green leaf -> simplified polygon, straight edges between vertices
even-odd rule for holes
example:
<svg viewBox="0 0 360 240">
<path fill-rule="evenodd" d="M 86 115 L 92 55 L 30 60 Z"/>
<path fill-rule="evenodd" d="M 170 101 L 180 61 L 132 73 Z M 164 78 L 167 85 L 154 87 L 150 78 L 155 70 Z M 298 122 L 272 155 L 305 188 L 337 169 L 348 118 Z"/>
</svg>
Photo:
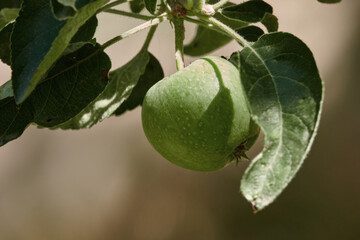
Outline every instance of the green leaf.
<svg viewBox="0 0 360 240">
<path fill-rule="evenodd" d="M 78 31 L 75 35 L 71 40 L 71 43 L 80 42 L 86 42 L 90 41 L 93 37 L 96 31 L 97 25 L 98 25 L 98 21 L 96 16 L 93 16 L 85 22 L 85 24 L 80 27 Z"/>
<path fill-rule="evenodd" d="M 113 114 L 119 107 L 129 96 L 143 74 L 149 61 L 149 54 L 146 49 L 142 49 L 133 59 L 123 66 L 111 72 L 109 76 L 110 80 L 108 84 L 102 93 L 76 116 L 68 121 L 56 127 L 64 129 L 74 129 L 89 128 Z"/>
<path fill-rule="evenodd" d="M 119 115 L 123 114 L 126 110 L 131 110 L 142 104 L 144 98 L 148 90 L 156 83 L 160 80 L 164 78 L 164 74 L 160 63 L 150 52 L 149 55 L 150 59 L 147 65 L 144 73 L 139 79 L 137 84 L 132 91 L 128 99 L 121 104 L 119 108 L 115 111 L 115 115 Z"/>
<path fill-rule="evenodd" d="M 95 48 L 92 44 L 87 44 L 79 50 L 63 57 L 59 60 L 50 72 L 47 78 L 32 94 L 29 99 L 35 110 L 35 115 L 34 122 L 45 127 L 51 127 L 62 123 L 72 118 L 80 112 L 102 92 L 108 83 L 108 73 L 111 67 L 111 63 L 109 58 L 102 50 L 98 44 Z M 67 71 L 63 70 L 70 69 Z"/>
<path fill-rule="evenodd" d="M 190 43 L 184 46 L 184 54 L 191 56 L 199 56 L 207 54 L 229 43 L 233 39 L 224 34 L 198 25 L 195 36 Z M 228 26 L 234 29 L 240 29 L 244 27 L 248 26 L 248 23 L 243 22 L 226 18 L 217 12 L 214 17 Z"/>
<path fill-rule="evenodd" d="M 0 0 L 0 9 L 7 8 L 20 8 L 22 0 Z"/>
<path fill-rule="evenodd" d="M 249 1 L 233 6 L 226 7 L 221 10 L 221 14 L 228 18 L 240 20 L 246 22 L 252 23 L 259 22 L 264 17 L 265 13 L 272 13 L 272 7 L 268 4 L 262 1 Z"/>
<path fill-rule="evenodd" d="M 236 32 L 242 36 L 248 41 L 254 42 L 258 40 L 258 38 L 264 34 L 264 32 L 261 28 L 254 26 L 249 26 L 247 27 L 241 28 L 236 30 Z"/>
<path fill-rule="evenodd" d="M 76 5 L 75 5 L 77 1 L 78 0 L 55 0 L 60 4 L 61 4 L 65 6 L 72 7 L 74 9 L 76 9 Z"/>
<path fill-rule="evenodd" d="M 62 0 L 50 0 L 51 4 L 51 6 L 54 16 L 59 20 L 64 20 L 73 17 L 76 13 L 77 10 L 74 4 L 69 3 L 67 3 L 71 5 L 67 5 L 65 2 L 65 5 L 60 2 Z"/>
<path fill-rule="evenodd" d="M 0 100 L 0 116 L 1 114 L 0 123 L 0 147 L 6 143 L 19 137 L 30 123 L 33 118 L 33 115 L 31 111 L 31 106 L 25 104 L 18 106 L 16 104 L 13 97 L 9 97 Z"/>
<path fill-rule="evenodd" d="M 1 30 L 8 24 L 13 21 L 18 17 L 19 11 L 21 9 L 17 8 L 5 8 L 0 10 L 0 30 Z"/>
<path fill-rule="evenodd" d="M 13 93 L 11 80 L 8 81 L 4 84 L 1 86 L 0 87 L 0 100 L 2 100 L 9 97 L 13 97 Z"/>
<path fill-rule="evenodd" d="M 144 0 L 145 6 L 148 11 L 152 14 L 156 14 L 158 11 L 157 7 L 161 5 L 161 0 Z"/>
<path fill-rule="evenodd" d="M 226 35 L 210 29 L 200 26 L 198 26 L 197 29 L 195 37 L 194 37 L 190 43 L 184 46 L 184 52 L 186 55 L 193 56 L 199 56 L 204 55 L 217 49 L 225 45 L 231 41 L 233 39 Z"/>
<path fill-rule="evenodd" d="M 261 20 L 261 23 L 267 28 L 268 32 L 274 32 L 278 31 L 278 26 L 279 26 L 278 22 L 278 18 L 274 15 L 270 13 L 266 12 L 264 16 Z"/>
<path fill-rule="evenodd" d="M 0 146 L 20 136 L 28 125 L 33 122 L 46 127 L 51 127 L 59 124 L 73 117 L 77 114 L 99 95 L 107 84 L 107 74 L 111 66 L 110 60 L 100 47 L 88 44 L 76 52 L 63 57 L 57 62 L 43 83 L 39 84 L 35 91 L 20 105 L 16 105 L 15 100 L 12 96 L 11 82 L 10 81 L 0 87 Z"/>
<path fill-rule="evenodd" d="M 77 6 L 78 10 L 75 16 L 67 20 L 60 21 L 53 16 L 49 0 L 24 0 L 20 14 L 18 18 L 11 38 L 12 64 L 12 78 L 15 97 L 17 103 L 23 102 L 31 93 L 44 77 L 52 66 L 60 56 L 80 27 L 91 17 L 95 14 L 97 10 L 109 0 L 87 0 L 81 1 L 81 5 Z"/>
<path fill-rule="evenodd" d="M 319 2 L 324 3 L 330 3 L 328 4 L 334 3 L 338 3 L 342 1 L 340 0 L 318 0 Z"/>
<path fill-rule="evenodd" d="M 282 192 L 298 171 L 311 147 L 317 130 L 321 111 L 323 95 L 322 84 L 315 61 L 311 52 L 303 42 L 289 33 L 278 32 L 264 35 L 252 45 L 246 47 L 240 52 L 233 54 L 231 60 L 240 66 L 240 74 L 252 111 L 252 117 L 261 128 L 265 136 L 264 149 L 251 163 L 245 173 L 241 182 L 241 190 L 246 199 L 252 203 L 255 209 L 262 209 L 272 202 Z"/>
<path fill-rule="evenodd" d="M 12 64 L 11 63 L 10 41 L 11 35 L 14 25 L 14 23 L 10 23 L 4 28 L 0 31 L 0 57 L 1 61 L 8 65 Z"/>
<path fill-rule="evenodd" d="M 135 1 L 131 1 L 129 2 L 130 8 L 130 10 L 134 13 L 139 13 L 144 9 L 145 5 L 144 0 L 133 0 Z"/>
</svg>

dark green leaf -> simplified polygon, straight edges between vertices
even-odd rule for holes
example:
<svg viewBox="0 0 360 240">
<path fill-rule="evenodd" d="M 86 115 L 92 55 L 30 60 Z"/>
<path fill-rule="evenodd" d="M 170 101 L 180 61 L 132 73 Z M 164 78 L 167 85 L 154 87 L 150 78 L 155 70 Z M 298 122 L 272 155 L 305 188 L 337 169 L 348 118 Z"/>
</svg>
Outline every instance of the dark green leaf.
<svg viewBox="0 0 360 240">
<path fill-rule="evenodd" d="M 19 11 L 21 9 L 17 8 L 5 8 L 0 10 L 0 30 L 1 30 L 8 24 L 12 21 L 13 21 L 18 17 Z"/>
<path fill-rule="evenodd" d="M 0 31 L 0 60 L 6 64 L 10 65 L 11 63 L 10 43 L 10 40 L 12 31 L 14 24 L 15 23 L 10 23 L 4 28 Z"/>
<path fill-rule="evenodd" d="M 229 43 L 233 39 L 226 35 L 216 31 L 198 25 L 195 36 L 190 43 L 184 46 L 184 54 L 191 56 L 199 56 L 207 54 Z M 244 27 L 248 25 L 248 23 L 243 22 L 226 18 L 221 15 L 222 14 L 216 13 L 214 17 L 228 26 L 234 29 L 239 29 Z"/>
<path fill-rule="evenodd" d="M 31 106 L 29 104 L 25 103 L 19 106 L 17 106 L 15 102 L 13 97 L 8 97 L 0 100 L 0 116 L 1 114 L 0 123 L 0 147 L 8 142 L 17 138 L 21 135 L 27 126 L 29 125 L 33 118 L 33 114 L 31 110 Z"/>
<path fill-rule="evenodd" d="M 88 128 L 112 115 L 119 107 L 130 95 L 133 89 L 139 81 L 140 76 L 144 73 L 150 57 L 146 49 L 142 49 L 133 59 L 123 66 L 111 72 L 109 76 L 110 80 L 109 83 L 101 94 L 77 115 L 68 121 L 56 127 L 59 127 L 63 129 L 75 129 Z"/>
<path fill-rule="evenodd" d="M 109 0 L 83 0 L 79 6 L 77 5 L 78 12 L 75 16 L 65 21 L 60 21 L 53 16 L 49 0 L 24 0 L 20 14 L 18 18 L 13 32 L 11 41 L 12 61 L 12 78 L 15 97 L 17 103 L 23 102 L 35 88 L 38 83 L 42 80 L 52 66 L 60 56 L 80 27 L 91 17 L 95 14 L 97 10 Z"/>
<path fill-rule="evenodd" d="M 164 74 L 160 63 L 150 52 L 149 54 L 150 59 L 146 67 L 144 74 L 140 77 L 138 82 L 132 91 L 128 99 L 121 104 L 119 108 L 115 111 L 115 115 L 119 115 L 123 113 L 128 110 L 131 110 L 138 106 L 142 104 L 145 95 L 150 88 L 151 87 L 160 80 L 164 78 Z"/>
<path fill-rule="evenodd" d="M 331 3 L 329 4 L 334 3 L 338 3 L 342 1 L 340 0 L 318 0 L 319 2 L 326 3 Z"/>
<path fill-rule="evenodd" d="M 265 136 L 264 150 L 254 159 L 244 174 L 241 184 L 241 190 L 247 200 L 251 202 L 255 209 L 262 209 L 272 202 L 285 188 L 299 169 L 311 146 L 317 131 L 323 96 L 322 84 L 315 61 L 311 52 L 303 42 L 291 34 L 279 32 L 264 35 L 252 45 L 247 46 L 239 53 L 234 53 L 231 60 L 239 65 L 241 78 L 251 106 L 253 119 L 261 128 Z"/>
<path fill-rule="evenodd" d="M 156 14 L 158 11 L 158 6 L 162 5 L 161 4 L 161 0 L 144 0 L 145 6 L 148 11 L 152 14 Z"/>
<path fill-rule="evenodd" d="M 0 9 L 7 8 L 20 8 L 22 0 L 0 0 Z"/>
<path fill-rule="evenodd" d="M 61 123 L 73 117 L 77 114 L 99 95 L 107 84 L 107 74 L 111 66 L 110 60 L 100 47 L 88 44 L 78 51 L 63 57 L 57 62 L 43 83 L 39 84 L 35 91 L 20 105 L 16 105 L 9 82 L 0 87 L 0 146 L 20 136 L 27 126 L 32 122 L 34 122 L 42 126 L 50 127 Z"/>
<path fill-rule="evenodd" d="M 129 2 L 130 8 L 133 13 L 139 13 L 144 9 L 145 5 L 144 0 L 134 0 Z"/>
<path fill-rule="evenodd" d="M 98 25 L 98 21 L 96 16 L 94 16 L 87 20 L 84 25 L 80 27 L 78 31 L 72 39 L 71 38 L 71 43 L 78 42 L 86 42 L 90 41 L 93 37 L 96 31 L 97 25 Z"/>
<path fill-rule="evenodd" d="M 261 21 L 262 24 L 267 28 L 268 32 L 274 32 L 278 31 L 278 26 L 279 26 L 277 17 L 274 15 L 270 13 L 266 12 L 264 16 Z"/>
<path fill-rule="evenodd" d="M 221 14 L 228 18 L 240 20 L 246 22 L 252 23 L 259 22 L 264 17 L 265 13 L 272 13 L 272 7 L 268 4 L 262 1 L 249 1 L 233 6 L 226 7 L 221 10 Z"/>
<path fill-rule="evenodd" d="M 50 72 L 45 82 L 40 85 L 28 99 L 34 107 L 35 115 L 34 122 L 42 126 L 49 127 L 57 125 L 66 121 L 78 114 L 82 110 L 100 94 L 104 89 L 108 82 L 108 73 L 111 67 L 111 62 L 107 55 L 103 52 L 99 46 L 94 47 L 90 43 L 77 51 L 61 58 L 56 64 Z M 64 72 L 64 69 L 71 69 Z"/>
<path fill-rule="evenodd" d="M 76 10 L 76 2 L 80 2 L 76 0 L 56 0 L 58 3 L 64 6 L 67 6 L 72 8 Z"/>
<path fill-rule="evenodd" d="M 236 32 L 242 36 L 248 41 L 254 42 L 258 40 L 258 38 L 264 34 L 264 32 L 261 28 L 254 26 L 249 26 L 247 27 L 241 28 L 236 30 Z"/>
<path fill-rule="evenodd" d="M 64 56 L 68 54 L 72 53 L 78 50 L 84 46 L 88 44 L 90 44 L 94 46 L 96 45 L 96 39 L 92 39 L 92 40 L 85 42 L 80 42 L 70 43 L 64 51 L 62 55 Z"/>
<path fill-rule="evenodd" d="M 72 17 L 75 15 L 77 10 L 76 9 L 75 5 L 64 5 L 59 2 L 59 0 L 50 0 L 53 13 L 56 18 L 60 20 L 64 20 Z"/>
</svg>

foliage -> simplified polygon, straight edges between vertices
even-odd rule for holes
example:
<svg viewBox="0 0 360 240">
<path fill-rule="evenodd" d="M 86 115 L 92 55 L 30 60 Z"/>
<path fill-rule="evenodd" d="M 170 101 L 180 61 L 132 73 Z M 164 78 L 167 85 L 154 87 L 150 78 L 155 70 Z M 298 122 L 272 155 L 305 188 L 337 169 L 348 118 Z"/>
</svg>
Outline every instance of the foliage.
<svg viewBox="0 0 360 240">
<path fill-rule="evenodd" d="M 207 3 L 202 0 L 135 0 L 130 2 L 130 12 L 122 11 L 112 8 L 128 1 L 90 0 L 12 0 L 0 2 L 0 59 L 12 68 L 12 78 L 0 87 L 0 146 L 19 137 L 30 123 L 47 128 L 75 129 L 88 128 L 113 115 L 120 116 L 125 112 L 141 105 L 145 95 L 151 87 L 164 77 L 161 65 L 148 50 L 149 45 L 158 24 L 169 19 L 175 26 L 175 53 L 178 70 L 183 68 L 184 55 L 197 56 L 208 54 L 233 40 L 239 42 L 239 48 L 228 60 L 236 66 L 244 89 L 252 121 L 256 129 L 260 128 L 265 137 L 264 149 L 250 164 L 241 181 L 241 191 L 256 210 L 262 209 L 272 202 L 286 187 L 299 169 L 311 147 L 318 127 L 323 99 L 323 87 L 313 55 L 305 43 L 292 34 L 278 31 L 278 20 L 269 4 L 259 0 L 251 0 L 236 4 L 224 0 Z M 146 22 L 102 44 L 96 42 L 94 36 L 97 26 L 96 15 L 104 12 L 142 19 Z M 108 47 L 137 32 L 148 28 L 150 30 L 143 46 L 135 57 L 126 64 L 111 71 L 111 61 L 104 51 Z M 184 20 L 197 25 L 196 35 L 188 45 L 183 46 Z M 341 0 L 317 0 L 324 3 L 335 3 Z M 251 136 L 251 142 L 255 141 L 257 132 Z"/>
</svg>

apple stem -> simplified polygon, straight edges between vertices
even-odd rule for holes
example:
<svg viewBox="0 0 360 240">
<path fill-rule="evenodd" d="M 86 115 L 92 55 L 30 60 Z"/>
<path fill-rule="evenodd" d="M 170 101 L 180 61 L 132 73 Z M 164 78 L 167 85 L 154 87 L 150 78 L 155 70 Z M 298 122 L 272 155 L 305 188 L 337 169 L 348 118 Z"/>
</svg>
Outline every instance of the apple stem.
<svg viewBox="0 0 360 240">
<path fill-rule="evenodd" d="M 185 67 L 184 58 L 184 47 L 183 43 L 185 35 L 184 19 L 176 16 L 175 17 L 174 15 L 173 20 L 175 31 L 175 52 L 176 66 L 178 71 L 184 68 Z"/>
</svg>

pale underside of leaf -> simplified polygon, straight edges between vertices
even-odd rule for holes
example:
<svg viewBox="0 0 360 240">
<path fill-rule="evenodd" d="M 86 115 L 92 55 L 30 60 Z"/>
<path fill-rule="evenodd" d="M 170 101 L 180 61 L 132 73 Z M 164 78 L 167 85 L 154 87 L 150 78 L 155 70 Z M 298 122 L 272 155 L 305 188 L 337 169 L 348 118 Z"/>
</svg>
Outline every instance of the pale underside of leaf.
<svg viewBox="0 0 360 240">
<path fill-rule="evenodd" d="M 292 179 L 300 167 L 312 144 L 318 125 L 322 102 L 322 85 L 313 56 L 306 46 L 298 39 L 292 35 L 285 33 L 276 33 L 266 35 L 253 45 L 246 48 L 240 53 L 240 64 L 242 80 L 252 109 L 252 117 L 261 128 L 265 136 L 264 150 L 254 159 L 244 175 L 241 184 L 241 190 L 247 200 L 251 202 L 255 209 L 261 209 L 268 205 L 279 195 Z"/>
</svg>

